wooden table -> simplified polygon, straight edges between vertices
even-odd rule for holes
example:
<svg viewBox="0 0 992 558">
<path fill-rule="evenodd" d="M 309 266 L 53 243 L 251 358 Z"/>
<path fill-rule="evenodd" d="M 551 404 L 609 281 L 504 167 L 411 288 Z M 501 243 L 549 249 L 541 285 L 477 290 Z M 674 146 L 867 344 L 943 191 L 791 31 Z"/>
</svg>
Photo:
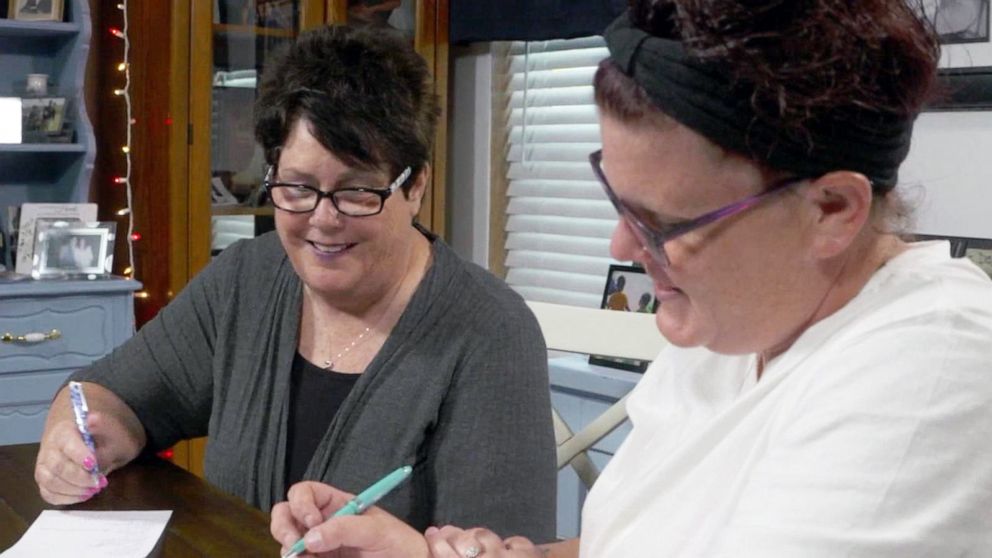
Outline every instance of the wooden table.
<svg viewBox="0 0 992 558">
<path fill-rule="evenodd" d="M 263 556 L 271 558 L 279 556 L 279 546 L 270 536 L 268 515 L 236 498 L 220 491 L 201 479 L 166 461 L 156 458 L 141 459 L 109 475 L 109 486 L 89 501 L 71 506 L 54 506 L 41 500 L 33 475 L 38 444 L 0 446 L 0 552 L 12 546 L 44 509 L 101 510 L 172 510 L 172 515 L 152 557 L 222 557 Z"/>
</svg>

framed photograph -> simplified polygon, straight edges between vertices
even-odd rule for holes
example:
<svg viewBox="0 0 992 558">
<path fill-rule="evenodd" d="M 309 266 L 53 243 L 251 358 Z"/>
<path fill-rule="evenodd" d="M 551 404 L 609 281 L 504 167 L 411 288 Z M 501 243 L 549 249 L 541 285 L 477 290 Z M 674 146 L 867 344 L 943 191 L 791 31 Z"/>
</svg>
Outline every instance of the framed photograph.
<svg viewBox="0 0 992 558">
<path fill-rule="evenodd" d="M 36 235 L 36 226 L 38 222 L 63 221 L 78 221 L 87 222 L 96 221 L 98 208 L 96 203 L 74 204 L 50 203 L 25 203 L 20 206 L 15 226 L 15 219 L 10 219 L 11 231 L 17 231 L 15 272 L 27 275 L 31 273 L 34 257 L 34 246 Z"/>
<path fill-rule="evenodd" d="M 112 269 L 113 249 L 116 227 L 116 222 L 95 222 L 49 221 L 38 222 L 36 227 L 35 248 L 31 275 L 35 278 L 46 278 L 84 275 L 88 276 L 109 275 Z"/>
<path fill-rule="evenodd" d="M 609 268 L 600 308 L 618 311 L 654 313 L 657 308 L 657 300 L 654 295 L 654 289 L 652 281 L 642 268 L 636 266 L 612 264 Z M 590 364 L 594 364 L 638 372 L 644 372 L 648 365 L 649 361 L 643 361 L 591 355 L 589 359 Z"/>
<path fill-rule="evenodd" d="M 298 16 L 299 12 L 296 8 L 294 0 L 258 0 L 256 8 L 258 26 L 262 27 L 291 30 L 295 30 L 298 25 Z"/>
<path fill-rule="evenodd" d="M 61 136 L 66 113 L 66 99 L 62 97 L 40 97 L 36 98 L 25 98 L 21 100 L 22 108 L 22 134 L 24 141 L 28 143 L 37 142 L 46 142 L 49 136 Z"/>
<path fill-rule="evenodd" d="M 992 109 L 992 36 L 990 32 L 990 0 L 923 0 L 922 7 L 925 15 L 931 22 L 941 41 L 940 79 L 944 85 L 944 91 L 940 98 L 929 106 L 927 110 L 940 111 L 984 110 Z"/>
<path fill-rule="evenodd" d="M 354 0 L 348 2 L 348 24 L 353 25 L 361 25 L 391 29 L 411 39 L 414 38 L 416 26 L 416 0 Z"/>
<path fill-rule="evenodd" d="M 30 21 L 63 21 L 63 14 L 64 0 L 9 0 L 8 9 L 8 17 L 12 19 Z"/>
<path fill-rule="evenodd" d="M 4 211 L 0 211 L 0 270 L 12 273 L 14 268 L 12 259 L 13 251 L 11 247 L 13 236 L 10 232 L 10 228 L 7 223 L 7 219 Z"/>
<path fill-rule="evenodd" d="M 972 238 L 965 240 L 964 245 L 963 256 L 969 259 L 985 272 L 992 279 L 992 239 L 976 239 Z"/>
<path fill-rule="evenodd" d="M 990 38 L 989 29 L 989 8 L 990 0 L 923 0 L 923 8 L 927 17 L 932 23 L 943 45 L 978 43 L 988 43 Z"/>
</svg>

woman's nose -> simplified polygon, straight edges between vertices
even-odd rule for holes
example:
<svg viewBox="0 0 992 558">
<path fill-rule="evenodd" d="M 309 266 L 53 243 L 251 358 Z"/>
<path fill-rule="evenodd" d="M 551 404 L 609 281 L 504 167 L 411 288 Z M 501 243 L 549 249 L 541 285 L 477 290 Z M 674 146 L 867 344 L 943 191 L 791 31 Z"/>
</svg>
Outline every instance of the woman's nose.
<svg viewBox="0 0 992 558">
<path fill-rule="evenodd" d="M 625 218 L 620 216 L 614 229 L 611 235 L 610 248 L 611 257 L 619 261 L 639 261 L 642 257 L 644 251 L 640 242 L 631 229 L 629 224 Z"/>
<path fill-rule="evenodd" d="M 339 224 L 341 220 L 341 214 L 334 205 L 330 197 L 325 196 L 319 199 L 317 205 L 310 215 L 310 219 L 311 223 L 323 224 L 321 223 Z"/>
</svg>

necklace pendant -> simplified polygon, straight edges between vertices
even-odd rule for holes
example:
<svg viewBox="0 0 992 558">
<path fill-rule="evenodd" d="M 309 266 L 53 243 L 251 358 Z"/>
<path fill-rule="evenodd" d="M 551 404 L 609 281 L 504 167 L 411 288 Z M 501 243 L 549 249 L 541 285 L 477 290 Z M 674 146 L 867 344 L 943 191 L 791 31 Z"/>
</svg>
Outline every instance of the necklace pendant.
<svg viewBox="0 0 992 558">
<path fill-rule="evenodd" d="M 332 370 L 333 368 L 334 362 L 330 360 L 325 360 L 323 364 L 323 368 L 326 370 Z"/>
</svg>

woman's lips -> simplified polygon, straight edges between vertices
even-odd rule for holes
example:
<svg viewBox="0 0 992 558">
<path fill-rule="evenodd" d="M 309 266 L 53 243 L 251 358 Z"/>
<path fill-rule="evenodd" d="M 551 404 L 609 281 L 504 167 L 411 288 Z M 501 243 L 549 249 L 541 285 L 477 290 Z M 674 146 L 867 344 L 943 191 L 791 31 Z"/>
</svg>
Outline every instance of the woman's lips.
<svg viewBox="0 0 992 558">
<path fill-rule="evenodd" d="M 683 294 L 681 290 L 673 286 L 664 286 L 655 284 L 655 295 L 658 300 L 661 301 L 679 296 Z"/>
<path fill-rule="evenodd" d="M 313 250 L 318 256 L 325 257 L 333 257 L 341 255 L 351 249 L 356 244 L 352 243 L 319 243 L 312 241 L 307 241 Z"/>
</svg>

